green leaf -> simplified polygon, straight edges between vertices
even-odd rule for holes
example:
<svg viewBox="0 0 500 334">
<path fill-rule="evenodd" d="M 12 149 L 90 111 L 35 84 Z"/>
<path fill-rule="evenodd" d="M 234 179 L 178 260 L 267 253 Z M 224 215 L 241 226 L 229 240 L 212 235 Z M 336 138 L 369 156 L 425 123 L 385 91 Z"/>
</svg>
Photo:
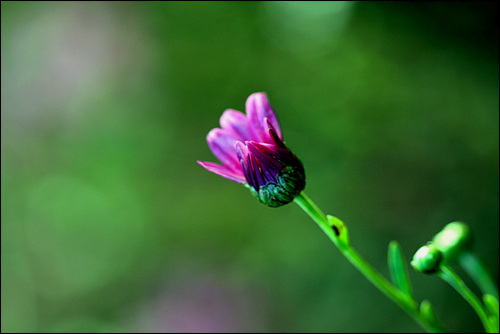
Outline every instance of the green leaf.
<svg viewBox="0 0 500 334">
<path fill-rule="evenodd" d="M 413 299 L 412 290 L 408 272 L 405 260 L 400 248 L 399 244 L 395 241 L 391 241 L 389 245 L 388 252 L 388 263 L 390 271 L 392 281 L 397 288 L 403 293 L 412 299 Z"/>
<path fill-rule="evenodd" d="M 433 308 L 431 303 L 427 300 L 423 300 L 421 304 L 420 305 L 420 312 L 428 321 L 428 322 L 432 324 L 443 332 L 445 331 Z"/>
<path fill-rule="evenodd" d="M 499 301 L 493 296 L 489 294 L 485 294 L 484 296 L 483 294 L 483 300 L 486 307 L 490 315 L 496 315 L 498 318 L 499 312 Z"/>
<path fill-rule="evenodd" d="M 483 294 L 483 301 L 486 309 L 488 313 L 488 318 L 492 325 L 495 326 L 495 331 L 498 332 L 499 330 L 499 301 L 493 296 L 489 294 L 485 294 L 484 296 Z"/>
</svg>

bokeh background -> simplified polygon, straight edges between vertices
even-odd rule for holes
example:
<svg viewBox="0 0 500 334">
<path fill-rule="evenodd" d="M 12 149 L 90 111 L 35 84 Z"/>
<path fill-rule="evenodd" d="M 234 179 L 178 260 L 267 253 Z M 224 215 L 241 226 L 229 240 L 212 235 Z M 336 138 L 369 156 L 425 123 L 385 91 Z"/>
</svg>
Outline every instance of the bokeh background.
<svg viewBox="0 0 500 334">
<path fill-rule="evenodd" d="M 259 204 L 245 188 L 206 171 L 195 160 L 215 161 L 204 138 L 226 108 L 244 109 L 245 100 L 252 92 L 265 91 L 279 116 L 287 145 L 303 160 L 307 175 L 306 193 L 325 211 L 347 222 L 353 244 L 366 259 L 387 276 L 386 251 L 389 241 L 398 240 L 407 259 L 447 223 L 456 220 L 466 221 L 475 233 L 475 248 L 498 280 L 499 226 L 499 122 L 498 9 L 492 2 L 9 2 L 1 2 L 1 332 L 419 332 L 423 329 L 350 266 L 318 228 L 294 203 L 275 210 Z M 417 300 L 429 299 L 449 331 L 482 332 L 481 323 L 466 302 L 441 280 L 409 270 Z"/>
</svg>

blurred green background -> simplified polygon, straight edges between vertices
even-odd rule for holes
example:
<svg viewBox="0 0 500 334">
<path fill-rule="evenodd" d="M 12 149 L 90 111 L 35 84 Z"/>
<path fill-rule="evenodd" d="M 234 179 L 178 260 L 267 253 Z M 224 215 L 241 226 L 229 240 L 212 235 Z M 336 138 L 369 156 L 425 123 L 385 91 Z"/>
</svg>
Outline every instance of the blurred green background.
<svg viewBox="0 0 500 334">
<path fill-rule="evenodd" d="M 318 228 L 294 203 L 275 210 L 259 204 L 245 188 L 206 171 L 195 160 L 215 161 L 204 138 L 226 108 L 244 110 L 245 99 L 253 92 L 266 91 L 279 118 L 288 146 L 303 160 L 307 176 L 306 193 L 325 211 L 347 222 L 354 247 L 387 277 L 386 251 L 389 241 L 398 240 L 407 259 L 445 225 L 454 220 L 467 221 L 476 235 L 475 249 L 498 279 L 499 187 L 499 122 L 498 11 L 494 2 L 164 2 L 1 2 L 1 332 L 419 332 L 423 329 L 351 267 Z M 453 289 L 437 278 L 410 272 L 417 300 L 430 299 L 449 331 L 472 332 L 483 331 L 477 316 Z"/>
</svg>

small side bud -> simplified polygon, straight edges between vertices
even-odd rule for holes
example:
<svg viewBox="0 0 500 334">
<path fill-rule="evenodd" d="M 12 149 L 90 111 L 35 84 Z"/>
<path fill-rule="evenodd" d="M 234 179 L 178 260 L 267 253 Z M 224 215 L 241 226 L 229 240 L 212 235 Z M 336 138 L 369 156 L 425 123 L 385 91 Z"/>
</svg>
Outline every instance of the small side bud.
<svg viewBox="0 0 500 334">
<path fill-rule="evenodd" d="M 327 215 L 327 220 L 335 234 L 337 238 L 336 240 L 337 246 L 341 248 L 342 249 L 347 249 L 350 247 L 350 243 L 348 230 L 346 225 L 345 225 L 343 221 L 336 217 L 335 216 Z"/>
<path fill-rule="evenodd" d="M 456 221 L 448 224 L 437 234 L 434 237 L 432 241 L 434 245 L 442 251 L 445 259 L 454 262 L 464 253 L 472 249 L 473 241 L 473 235 L 471 229 L 465 223 Z"/>
<path fill-rule="evenodd" d="M 438 272 L 440 269 L 440 265 L 443 259 L 443 255 L 441 251 L 436 247 L 430 243 L 429 244 L 421 247 L 415 254 L 411 263 L 412 267 L 416 270 L 423 273 L 428 274 L 432 274 Z"/>
</svg>

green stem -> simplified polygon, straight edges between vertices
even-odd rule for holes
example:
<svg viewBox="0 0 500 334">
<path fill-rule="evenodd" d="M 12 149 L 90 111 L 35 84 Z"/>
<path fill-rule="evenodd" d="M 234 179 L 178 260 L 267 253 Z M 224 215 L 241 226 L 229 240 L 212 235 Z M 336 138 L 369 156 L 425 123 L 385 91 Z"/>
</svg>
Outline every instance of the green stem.
<svg viewBox="0 0 500 334">
<path fill-rule="evenodd" d="M 481 302 L 473 292 L 468 288 L 464 282 L 446 263 L 442 263 L 440 267 L 441 270 L 438 275 L 444 280 L 448 283 L 468 302 L 476 312 L 482 322 L 485 329 L 488 333 L 494 333 L 495 329 L 490 322 Z"/>
<path fill-rule="evenodd" d="M 465 252 L 459 257 L 458 261 L 461 266 L 468 274 L 480 288 L 483 294 L 489 294 L 493 295 L 498 300 L 498 291 L 497 287 L 492 278 L 491 274 L 485 265 L 474 253 L 470 252 Z"/>
<path fill-rule="evenodd" d="M 324 213 L 302 192 L 295 198 L 295 202 L 314 220 L 323 231 L 337 247 L 346 258 L 376 287 L 383 293 L 397 304 L 411 316 L 425 329 L 430 332 L 443 332 L 443 328 L 437 324 L 431 323 L 419 310 L 418 304 L 412 299 L 397 289 L 370 265 L 347 243 L 343 242 L 339 236 L 339 230 L 332 227 Z"/>
</svg>

